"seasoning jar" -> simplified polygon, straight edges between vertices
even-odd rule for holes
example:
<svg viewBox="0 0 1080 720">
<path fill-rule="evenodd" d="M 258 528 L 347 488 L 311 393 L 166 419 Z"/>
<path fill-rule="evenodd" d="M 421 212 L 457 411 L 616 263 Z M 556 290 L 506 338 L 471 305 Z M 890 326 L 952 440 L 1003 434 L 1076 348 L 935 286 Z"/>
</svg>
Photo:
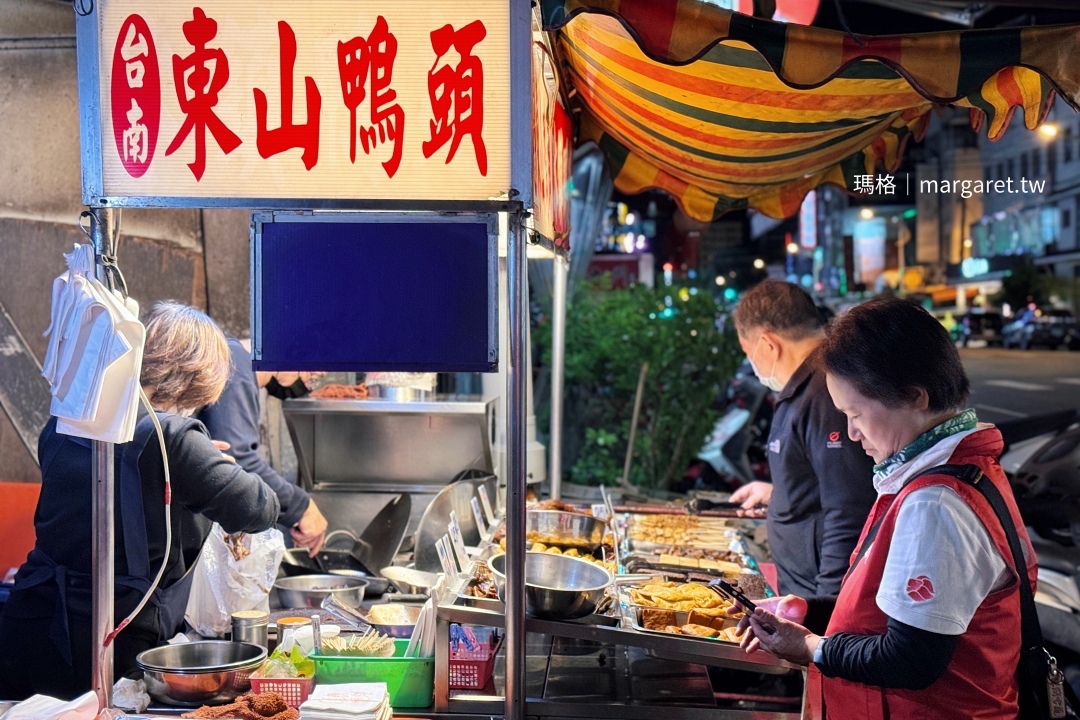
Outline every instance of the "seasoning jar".
<svg viewBox="0 0 1080 720">
<path fill-rule="evenodd" d="M 237 642 L 246 642 L 256 644 L 264 648 L 268 648 L 268 633 L 269 613 L 259 610 L 237 611 L 231 615 L 232 633 L 232 641 Z"/>
<path fill-rule="evenodd" d="M 277 622 L 278 640 L 277 644 L 279 649 L 285 652 L 291 651 L 292 647 L 297 644 L 296 634 L 303 628 L 312 626 L 312 622 L 310 618 L 298 616 L 290 616 L 281 618 Z"/>
</svg>

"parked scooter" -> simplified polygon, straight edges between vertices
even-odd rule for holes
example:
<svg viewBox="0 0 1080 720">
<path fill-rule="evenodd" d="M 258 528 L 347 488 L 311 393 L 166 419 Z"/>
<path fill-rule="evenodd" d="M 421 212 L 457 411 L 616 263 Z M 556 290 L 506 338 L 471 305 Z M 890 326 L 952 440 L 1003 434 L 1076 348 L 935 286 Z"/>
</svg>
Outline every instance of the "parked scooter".
<svg viewBox="0 0 1080 720">
<path fill-rule="evenodd" d="M 998 424 L 1007 445 L 1001 462 L 1009 477 L 1020 512 L 1028 528 L 1039 566 L 1036 605 L 1044 636 L 1074 688 L 1080 691 L 1080 424 L 1080 412 L 1067 411 Z"/>
<path fill-rule="evenodd" d="M 744 361 L 726 390 L 725 412 L 714 427 L 711 437 L 698 454 L 698 460 L 685 476 L 685 490 L 705 490 L 732 491 L 755 480 L 767 480 L 769 476 L 767 450 L 766 446 L 772 418 L 775 399 L 771 391 L 758 381 L 749 363 Z"/>
</svg>

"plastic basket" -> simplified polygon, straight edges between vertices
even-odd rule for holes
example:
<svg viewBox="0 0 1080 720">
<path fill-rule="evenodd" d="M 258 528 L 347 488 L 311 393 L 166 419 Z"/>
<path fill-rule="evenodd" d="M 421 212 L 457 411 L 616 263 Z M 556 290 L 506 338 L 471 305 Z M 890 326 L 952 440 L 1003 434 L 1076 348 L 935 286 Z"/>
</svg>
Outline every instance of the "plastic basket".
<svg viewBox="0 0 1080 720">
<path fill-rule="evenodd" d="M 279 694 L 291 708 L 297 708 L 308 699 L 315 685 L 316 678 L 262 678 L 254 675 L 250 678 L 252 691 L 256 693 L 271 692 Z"/>
<path fill-rule="evenodd" d="M 395 710 L 401 708 L 428 708 L 433 704 L 434 689 L 435 661 L 433 657 L 403 658 L 409 639 L 395 639 L 395 654 L 391 657 L 365 658 L 313 655 L 316 669 L 315 681 L 320 684 L 337 684 L 359 682 L 386 682 L 390 703 Z"/>
<path fill-rule="evenodd" d="M 502 644 L 501 636 L 493 647 L 487 642 L 481 642 L 476 650 L 469 651 L 461 647 L 458 651 L 450 651 L 449 670 L 449 687 L 453 689 L 461 689 L 476 690 L 484 688 L 490 681 L 494 672 L 496 656 Z"/>
</svg>

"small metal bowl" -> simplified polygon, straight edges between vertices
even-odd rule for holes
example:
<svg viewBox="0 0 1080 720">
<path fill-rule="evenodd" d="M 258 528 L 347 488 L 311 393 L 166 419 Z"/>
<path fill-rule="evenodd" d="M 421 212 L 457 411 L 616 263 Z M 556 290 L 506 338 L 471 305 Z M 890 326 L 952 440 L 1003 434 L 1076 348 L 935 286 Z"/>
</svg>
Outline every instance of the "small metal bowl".
<svg viewBox="0 0 1080 720">
<path fill-rule="evenodd" d="M 413 606 L 403 605 L 406 614 L 410 621 L 409 624 L 382 624 L 371 621 L 370 608 L 364 616 L 364 621 L 368 623 L 371 627 L 380 632 L 393 638 L 411 638 L 422 609 L 420 606 Z"/>
<path fill-rule="evenodd" d="M 229 703 L 250 690 L 250 676 L 266 658 L 266 650 L 257 644 L 225 641 L 201 641 L 156 647 L 141 653 L 136 657 L 136 664 L 143 672 L 148 694 L 155 700 L 171 706 L 192 707 Z"/>
<path fill-rule="evenodd" d="M 590 552 L 595 551 L 602 543 L 605 526 L 604 522 L 590 515 L 569 512 L 546 510 L 529 510 L 526 517 L 526 537 L 530 543 L 537 542 L 547 545 L 555 545 L 563 547 L 573 547 Z"/>
<path fill-rule="evenodd" d="M 326 574 L 324 575 L 308 575 L 278 579 L 274 586 L 278 593 L 278 598 L 282 608 L 319 609 L 324 598 L 331 595 L 344 604 L 357 608 L 363 601 L 368 583 L 367 579 Z"/>
<path fill-rule="evenodd" d="M 396 586 L 399 592 L 406 594 L 427 594 L 438 582 L 438 574 L 399 566 L 390 566 L 381 569 L 380 573 Z"/>
</svg>

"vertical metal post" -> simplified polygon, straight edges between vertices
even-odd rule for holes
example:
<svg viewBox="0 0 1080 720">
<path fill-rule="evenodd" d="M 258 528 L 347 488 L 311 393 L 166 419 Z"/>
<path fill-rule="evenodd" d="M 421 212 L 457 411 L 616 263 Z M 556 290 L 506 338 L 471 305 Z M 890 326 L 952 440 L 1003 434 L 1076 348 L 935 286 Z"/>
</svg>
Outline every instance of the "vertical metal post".
<svg viewBox="0 0 1080 720">
<path fill-rule="evenodd" d="M 110 706 L 114 672 L 113 646 L 102 652 L 105 639 L 115 626 L 114 609 L 114 512 L 115 505 L 114 447 L 112 443 L 93 441 L 92 446 L 93 462 L 92 471 L 93 495 L 92 510 L 92 617 L 91 621 L 92 687 L 99 699 L 99 710 Z M 110 208 L 93 208 L 92 213 L 92 237 L 97 263 L 97 273 L 100 280 L 108 285 L 101 256 L 116 257 L 116 211 Z"/>
<path fill-rule="evenodd" d="M 557 253 L 553 261 L 551 398 L 551 420 L 549 450 L 550 454 L 549 473 L 551 498 L 561 499 L 561 477 L 563 414 L 566 321 L 567 313 L 567 293 L 569 264 L 568 260 Z"/>
<path fill-rule="evenodd" d="M 506 513 L 506 581 L 505 604 L 506 639 L 506 675 L 505 720 L 524 720 L 525 694 L 525 607 L 524 586 L 525 582 L 526 424 L 526 375 L 530 370 L 525 361 L 526 355 L 525 241 L 520 212 L 509 215 L 507 242 L 508 313 L 509 364 L 507 370 L 506 433 L 506 466 L 507 472 Z"/>
</svg>

